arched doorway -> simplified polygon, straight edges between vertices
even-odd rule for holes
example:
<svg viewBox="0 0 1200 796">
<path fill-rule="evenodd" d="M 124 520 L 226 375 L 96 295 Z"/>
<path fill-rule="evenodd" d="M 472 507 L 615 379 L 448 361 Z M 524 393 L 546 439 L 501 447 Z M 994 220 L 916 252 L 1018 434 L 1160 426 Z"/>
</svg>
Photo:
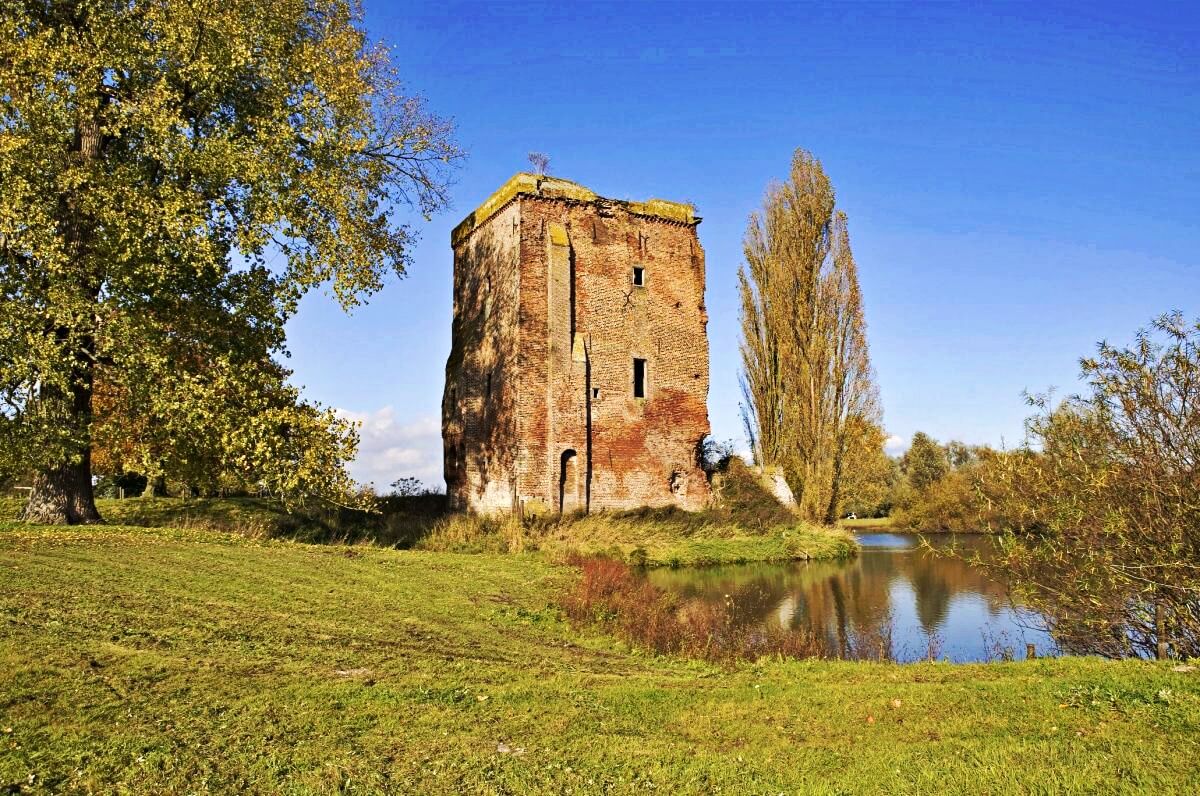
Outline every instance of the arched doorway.
<svg viewBox="0 0 1200 796">
<path fill-rule="evenodd" d="M 582 501 L 580 495 L 579 460 L 577 453 L 574 449 L 568 449 L 563 451 L 560 457 L 559 492 L 559 514 L 573 512 L 582 509 Z"/>
</svg>

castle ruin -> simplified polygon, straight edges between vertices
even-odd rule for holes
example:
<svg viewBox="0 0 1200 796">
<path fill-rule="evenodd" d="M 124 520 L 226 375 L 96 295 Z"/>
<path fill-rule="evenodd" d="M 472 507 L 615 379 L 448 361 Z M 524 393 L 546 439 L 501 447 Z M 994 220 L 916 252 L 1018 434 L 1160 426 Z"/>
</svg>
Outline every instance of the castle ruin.
<svg viewBox="0 0 1200 796">
<path fill-rule="evenodd" d="M 454 253 L 452 350 L 448 360 L 442 410 L 445 478 L 452 507 L 484 513 L 539 513 L 673 506 L 695 511 L 708 503 L 710 487 L 698 463 L 698 447 L 709 431 L 706 402 L 709 383 L 704 255 L 696 232 L 700 220 L 690 205 L 658 200 L 630 202 L 602 198 L 581 185 L 558 178 L 524 173 L 515 175 L 451 232 Z"/>
</svg>

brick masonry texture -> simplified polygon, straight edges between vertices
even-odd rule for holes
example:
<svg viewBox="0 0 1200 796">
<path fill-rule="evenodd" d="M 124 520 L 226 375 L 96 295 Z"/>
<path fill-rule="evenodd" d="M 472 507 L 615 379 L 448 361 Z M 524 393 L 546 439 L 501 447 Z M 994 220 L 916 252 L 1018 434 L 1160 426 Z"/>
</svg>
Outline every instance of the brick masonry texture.
<svg viewBox="0 0 1200 796">
<path fill-rule="evenodd" d="M 674 506 L 696 511 L 710 499 L 707 481 L 697 462 L 697 447 L 710 430 L 706 404 L 709 382 L 704 257 L 697 235 L 698 220 L 689 206 L 656 200 L 640 203 L 609 200 L 567 180 L 519 173 L 454 230 L 454 319 L 442 409 L 445 474 L 452 507 L 484 513 L 515 512 L 527 513 Z M 645 397 L 635 397 L 635 358 L 645 362 Z M 642 269 L 644 285 L 635 284 L 634 267 Z"/>
</svg>

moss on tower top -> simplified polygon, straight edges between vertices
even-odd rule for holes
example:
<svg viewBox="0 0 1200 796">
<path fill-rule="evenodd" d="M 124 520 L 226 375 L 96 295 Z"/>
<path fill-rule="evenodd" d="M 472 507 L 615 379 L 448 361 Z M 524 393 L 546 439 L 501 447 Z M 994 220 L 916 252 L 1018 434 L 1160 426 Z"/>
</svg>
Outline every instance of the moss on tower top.
<svg viewBox="0 0 1200 796">
<path fill-rule="evenodd" d="M 604 198 L 584 186 L 566 179 L 523 172 L 513 176 L 454 228 L 451 235 L 451 242 L 455 247 L 517 195 L 567 199 L 582 202 L 603 202 L 622 207 L 633 214 L 655 217 L 682 223 L 695 224 L 701 221 L 693 205 L 652 198 L 643 202 L 627 201 Z"/>
</svg>

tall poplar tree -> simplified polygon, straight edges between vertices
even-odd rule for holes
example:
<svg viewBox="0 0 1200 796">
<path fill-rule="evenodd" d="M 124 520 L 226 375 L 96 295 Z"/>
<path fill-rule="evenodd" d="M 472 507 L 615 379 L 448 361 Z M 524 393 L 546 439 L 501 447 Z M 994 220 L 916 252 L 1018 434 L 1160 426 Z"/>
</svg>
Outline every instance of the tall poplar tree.
<svg viewBox="0 0 1200 796">
<path fill-rule="evenodd" d="M 384 49 L 366 41 L 360 7 L 352 0 L 32 0 L 0 5 L 0 441 L 0 467 L 36 473 L 26 517 L 39 522 L 91 522 L 99 519 L 92 497 L 90 460 L 96 425 L 93 399 L 100 379 L 124 400 L 121 409 L 151 421 L 138 423 L 140 456 L 150 468 L 196 466 L 206 456 L 248 480 L 271 480 L 281 492 L 344 492 L 348 482 L 340 466 L 353 451 L 353 432 L 327 411 L 302 402 L 277 361 L 284 350 L 284 326 L 308 291 L 324 285 L 347 310 L 381 287 L 387 274 L 405 272 L 413 232 L 396 218 L 397 207 L 413 206 L 427 216 L 445 205 L 449 164 L 459 156 L 448 125 L 404 92 Z"/>
<path fill-rule="evenodd" d="M 833 188 L 819 161 L 804 149 L 795 151 L 788 180 L 769 187 L 762 210 L 751 217 L 744 242 L 745 265 L 738 270 L 741 303 L 743 420 L 757 462 L 782 467 L 797 497 L 801 512 L 811 519 L 831 522 L 838 516 L 847 466 L 854 466 L 856 452 L 879 424 L 877 392 L 870 362 L 860 289 L 845 214 L 837 211 Z"/>
</svg>

